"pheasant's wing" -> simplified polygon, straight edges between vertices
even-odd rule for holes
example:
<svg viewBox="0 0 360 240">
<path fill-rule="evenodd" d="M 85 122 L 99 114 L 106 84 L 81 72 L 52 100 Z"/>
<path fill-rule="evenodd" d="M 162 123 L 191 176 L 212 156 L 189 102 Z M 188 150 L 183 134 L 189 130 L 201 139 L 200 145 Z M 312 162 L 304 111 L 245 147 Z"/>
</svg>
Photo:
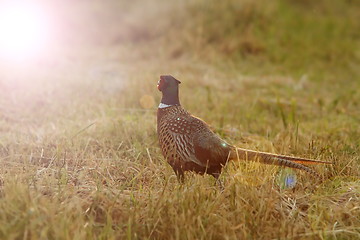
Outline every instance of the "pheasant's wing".
<svg viewBox="0 0 360 240">
<path fill-rule="evenodd" d="M 206 166 L 216 166 L 223 165 L 227 162 L 229 155 L 232 146 L 227 143 L 223 140 L 211 130 L 205 122 L 200 119 L 193 117 L 192 121 L 193 123 L 192 125 L 195 127 L 193 137 L 193 142 L 195 154 L 196 159 Z"/>
</svg>

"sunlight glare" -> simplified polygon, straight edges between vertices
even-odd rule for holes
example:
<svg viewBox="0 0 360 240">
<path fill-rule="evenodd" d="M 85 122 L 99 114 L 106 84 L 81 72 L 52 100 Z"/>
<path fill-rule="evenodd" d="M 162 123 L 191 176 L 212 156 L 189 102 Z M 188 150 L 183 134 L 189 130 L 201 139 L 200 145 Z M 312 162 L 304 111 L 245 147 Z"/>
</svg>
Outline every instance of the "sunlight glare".
<svg viewBox="0 0 360 240">
<path fill-rule="evenodd" d="M 17 4 L 10 4 L 1 6 L 0 11 L 0 52 L 1 56 L 9 60 L 27 59 L 39 56 L 45 49 L 48 38 L 48 28 L 46 18 L 44 12 L 34 4 L 33 5 L 22 3 L 17 2 Z"/>
</svg>

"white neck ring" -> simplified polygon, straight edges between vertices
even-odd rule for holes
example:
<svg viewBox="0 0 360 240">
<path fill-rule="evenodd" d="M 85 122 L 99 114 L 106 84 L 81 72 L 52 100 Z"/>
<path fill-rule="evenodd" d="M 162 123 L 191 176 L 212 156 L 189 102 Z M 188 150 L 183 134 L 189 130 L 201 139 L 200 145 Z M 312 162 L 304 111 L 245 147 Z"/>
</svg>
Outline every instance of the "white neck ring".
<svg viewBox="0 0 360 240">
<path fill-rule="evenodd" d="M 169 105 L 162 103 L 160 103 L 158 107 L 159 108 L 165 108 L 173 106 L 174 105 Z"/>
</svg>

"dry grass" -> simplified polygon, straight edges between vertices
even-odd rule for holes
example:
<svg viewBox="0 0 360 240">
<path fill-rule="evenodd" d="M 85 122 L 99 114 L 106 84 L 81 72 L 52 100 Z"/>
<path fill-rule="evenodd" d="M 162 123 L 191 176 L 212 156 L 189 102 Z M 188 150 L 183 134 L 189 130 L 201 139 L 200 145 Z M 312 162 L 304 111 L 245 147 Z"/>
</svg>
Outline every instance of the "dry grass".
<svg viewBox="0 0 360 240">
<path fill-rule="evenodd" d="M 117 2 L 99 3 L 95 1 L 81 2 L 57 9 L 60 17 L 66 14 L 60 51 L 52 58 L 21 66 L 2 65 L 0 84 L 0 239 L 310 239 L 358 239 L 360 235 L 360 151 L 359 104 L 360 100 L 359 69 L 359 36 L 354 29 L 359 7 L 355 1 L 345 1 L 332 7 L 322 1 L 317 4 L 307 1 L 279 1 L 267 5 L 263 2 L 239 1 L 240 6 L 234 7 L 235 1 L 228 1 L 216 6 L 213 1 L 208 5 L 201 1 L 177 3 L 172 5 L 162 1 L 155 5 L 141 1 L 137 3 Z M 297 175 L 297 185 L 291 189 L 283 188 L 278 168 L 253 164 L 229 164 L 221 177 L 225 189 L 219 189 L 212 177 L 189 174 L 185 185 L 180 185 L 171 169 L 162 157 L 157 144 L 156 129 L 156 105 L 160 98 L 155 86 L 159 75 L 165 73 L 172 74 L 181 80 L 181 103 L 191 112 L 205 120 L 214 127 L 215 131 L 230 142 L 243 147 L 320 159 L 334 162 L 333 166 L 315 168 L 325 179 L 315 179 L 301 172 L 290 172 Z M 283 45 L 273 35 L 277 25 L 279 34 L 295 44 Z M 299 36 L 292 36 L 294 29 L 285 27 L 296 23 L 293 16 L 299 16 Z M 339 19 L 337 8 L 347 12 Z M 313 45 L 325 37 L 330 42 Z M 309 7 L 316 10 L 315 16 L 307 11 Z M 245 28 L 247 35 L 236 39 Z M 324 58 L 323 53 L 331 54 L 330 58 Z M 241 29 L 235 24 L 242 22 Z M 268 21 L 274 24 L 267 28 Z M 345 22 L 349 28 L 343 29 Z"/>
</svg>

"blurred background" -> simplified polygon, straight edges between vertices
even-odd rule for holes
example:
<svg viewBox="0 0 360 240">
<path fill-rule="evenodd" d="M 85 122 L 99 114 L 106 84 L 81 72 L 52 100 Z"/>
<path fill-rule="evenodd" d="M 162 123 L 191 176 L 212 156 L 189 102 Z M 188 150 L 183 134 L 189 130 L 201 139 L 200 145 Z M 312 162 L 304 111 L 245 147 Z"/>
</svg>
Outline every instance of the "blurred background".
<svg viewBox="0 0 360 240">
<path fill-rule="evenodd" d="M 141 70 L 145 72 L 156 71 L 174 74 L 181 78 L 183 73 L 179 64 L 191 66 L 196 65 L 198 70 L 209 64 L 227 73 L 257 76 L 269 75 L 303 77 L 316 81 L 348 84 L 358 77 L 359 45 L 359 2 L 354 0 L 338 1 L 279 0 L 269 2 L 261 0 L 253 1 L 246 0 L 236 1 L 229 0 L 219 3 L 215 1 L 152 1 L 138 0 L 133 2 L 108 0 L 103 2 L 78 0 L 73 2 L 40 1 L 1 1 L 1 61 L 2 85 L 22 79 L 21 73 L 30 78 L 27 74 L 52 73 L 47 81 L 57 84 L 69 78 L 64 74 L 79 75 L 82 79 L 99 77 L 104 70 L 109 75 Z M 208 70 L 200 70 L 205 75 Z"/>
</svg>

